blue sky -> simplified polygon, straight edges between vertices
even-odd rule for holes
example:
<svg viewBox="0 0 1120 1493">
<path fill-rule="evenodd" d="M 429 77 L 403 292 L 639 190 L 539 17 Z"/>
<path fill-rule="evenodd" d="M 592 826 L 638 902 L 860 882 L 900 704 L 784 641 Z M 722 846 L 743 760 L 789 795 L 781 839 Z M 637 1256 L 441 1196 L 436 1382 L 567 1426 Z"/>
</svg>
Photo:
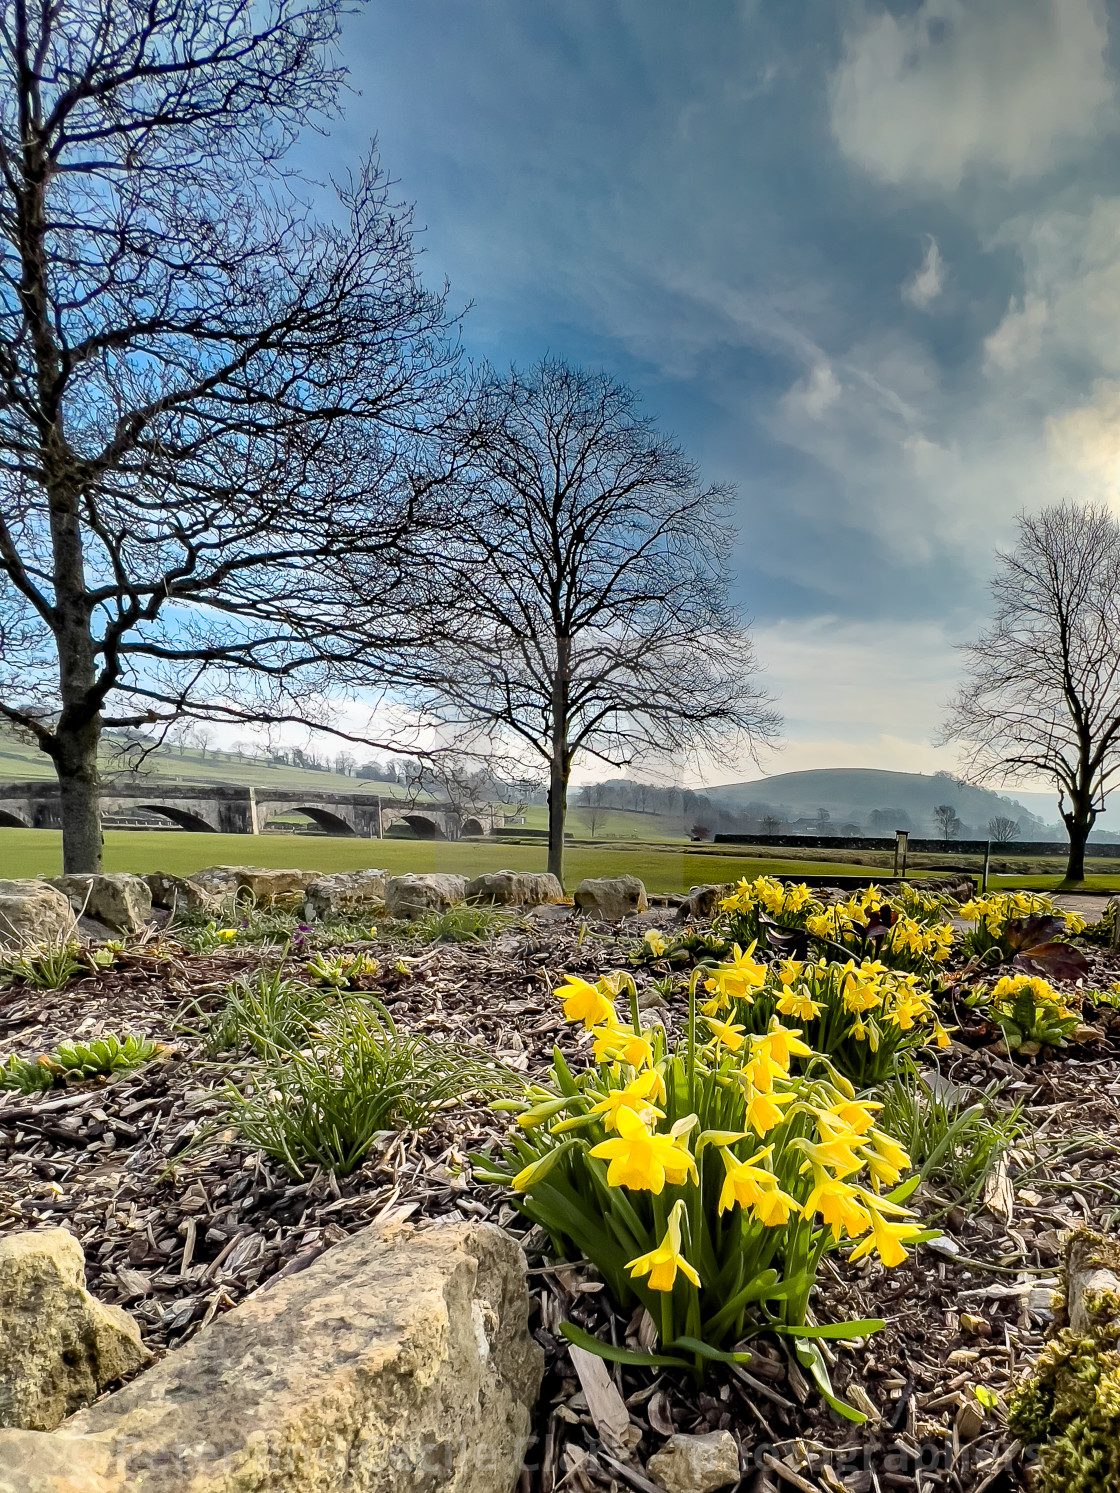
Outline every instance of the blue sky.
<svg viewBox="0 0 1120 1493">
<path fill-rule="evenodd" d="M 346 23 L 343 52 L 356 91 L 318 158 L 342 170 L 377 133 L 383 158 L 422 226 L 426 279 L 449 279 L 453 305 L 473 304 L 463 329 L 470 354 L 503 363 L 552 352 L 614 371 L 642 390 L 648 410 L 700 461 L 704 477 L 738 487 L 737 587 L 787 721 L 785 750 L 763 757 L 764 771 L 850 764 L 920 770 L 955 766 L 955 753 L 930 744 L 957 668 L 953 648 L 980 625 L 993 548 L 1010 540 L 1015 511 L 1066 495 L 1115 499 L 1120 465 L 1120 188 L 1114 11 L 1091 0 L 938 0 L 892 4 L 783 0 L 374 0 Z M 747 761 L 717 765 L 717 778 L 756 776 Z"/>
</svg>

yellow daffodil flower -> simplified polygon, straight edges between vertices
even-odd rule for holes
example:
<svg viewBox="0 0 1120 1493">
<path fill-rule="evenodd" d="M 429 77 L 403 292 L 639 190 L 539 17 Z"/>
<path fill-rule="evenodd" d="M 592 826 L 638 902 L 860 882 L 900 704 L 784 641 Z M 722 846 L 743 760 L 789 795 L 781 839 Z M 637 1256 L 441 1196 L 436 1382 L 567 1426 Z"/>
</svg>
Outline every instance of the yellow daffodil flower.
<svg viewBox="0 0 1120 1493">
<path fill-rule="evenodd" d="M 776 1187 L 762 1194 L 752 1209 L 753 1218 L 766 1227 L 775 1227 L 784 1225 L 792 1214 L 798 1210 L 798 1204 L 795 1198 Z"/>
<path fill-rule="evenodd" d="M 794 989 L 787 985 L 783 987 L 782 994 L 776 1004 L 777 1011 L 783 1015 L 804 1021 L 810 1021 L 819 1015 L 821 1008 L 819 1004 L 813 1001 L 804 985 Z"/>
<path fill-rule="evenodd" d="M 860 1203 L 858 1190 L 843 1180 L 820 1174 L 802 1209 L 802 1216 L 809 1221 L 818 1212 L 823 1222 L 839 1236 L 842 1230 L 852 1238 L 864 1233 L 871 1225 L 871 1215 Z"/>
<path fill-rule="evenodd" d="M 818 1169 L 827 1169 L 838 1177 L 849 1176 L 861 1170 L 865 1160 L 853 1150 L 853 1145 L 858 1143 L 858 1138 L 853 1135 L 839 1135 L 815 1144 L 805 1139 L 799 1139 L 793 1143 L 807 1155 Z M 807 1162 L 803 1169 L 808 1170 Z"/>
<path fill-rule="evenodd" d="M 763 1057 L 780 1066 L 784 1071 L 788 1072 L 791 1056 L 812 1056 L 812 1050 L 801 1038 L 802 1034 L 800 1029 L 788 1029 L 781 1025 L 776 1018 L 772 1018 L 767 1034 L 759 1039 L 751 1038 L 755 1058 Z"/>
<path fill-rule="evenodd" d="M 805 965 L 804 961 L 788 958 L 779 961 L 777 967 L 779 981 L 784 986 L 792 986 L 801 975 Z"/>
<path fill-rule="evenodd" d="M 722 1149 L 721 1154 L 725 1170 L 725 1177 L 718 1204 L 719 1214 L 729 1210 L 736 1204 L 745 1210 L 753 1207 L 765 1192 L 777 1187 L 777 1177 L 758 1164 L 771 1156 L 773 1149 L 772 1145 L 741 1162 L 728 1148 Z"/>
<path fill-rule="evenodd" d="M 944 1027 L 939 1019 L 935 1017 L 933 1024 L 933 1034 L 937 1047 L 943 1049 L 951 1045 L 951 1039 L 950 1032 L 957 1029 L 955 1027 L 948 1029 Z"/>
<path fill-rule="evenodd" d="M 218 930 L 215 936 L 219 939 L 226 942 L 230 942 L 236 939 L 239 930 L 227 928 Z"/>
<path fill-rule="evenodd" d="M 635 1111 L 648 1125 L 652 1117 L 663 1118 L 663 1112 L 652 1102 L 655 1095 L 664 1103 L 665 1095 L 664 1081 L 660 1073 L 651 1068 L 642 1072 L 622 1088 L 612 1090 L 588 1111 L 590 1115 L 603 1115 L 605 1128 L 611 1130 L 618 1130 L 617 1117 L 622 1109 Z"/>
<path fill-rule="evenodd" d="M 666 953 L 668 946 L 667 942 L 660 932 L 655 929 L 648 929 L 645 934 L 643 941 L 649 953 L 658 958 Z"/>
<path fill-rule="evenodd" d="M 590 1156 L 609 1161 L 607 1180 L 609 1186 L 651 1191 L 659 1195 L 667 1181 L 678 1186 L 691 1174 L 694 1180 L 698 1180 L 695 1162 L 691 1154 L 675 1136 L 651 1133 L 638 1115 L 631 1110 L 623 1109 L 617 1113 L 617 1135 L 600 1143 L 589 1151 Z"/>
<path fill-rule="evenodd" d="M 567 976 L 565 984 L 553 992 L 563 1003 L 564 1017 L 569 1023 L 582 1022 L 586 1029 L 615 1021 L 616 1015 L 613 1004 L 598 987 L 577 976 Z"/>
<path fill-rule="evenodd" d="M 742 1046 L 745 1040 L 743 1026 L 720 1021 L 713 1017 L 705 1016 L 705 1021 L 712 1030 L 717 1043 L 728 1048 L 732 1052 L 738 1051 Z"/>
<path fill-rule="evenodd" d="M 907 1222 L 889 1223 L 873 1208 L 869 1210 L 871 1233 L 853 1249 L 849 1258 L 854 1262 L 868 1254 L 873 1250 L 877 1251 L 884 1266 L 892 1268 L 906 1260 L 907 1252 L 903 1245 L 917 1237 L 923 1231 L 917 1226 Z"/>
<path fill-rule="evenodd" d="M 818 1111 L 818 1127 L 823 1122 L 826 1127 L 829 1123 L 825 1116 L 833 1117 L 846 1129 L 861 1137 L 865 1135 L 874 1123 L 873 1111 L 881 1110 L 883 1106 L 881 1102 L 845 1100 L 831 1106 L 825 1111 Z"/>
<path fill-rule="evenodd" d="M 793 1102 L 796 1096 L 792 1094 L 776 1094 L 755 1089 L 745 1077 L 744 1094 L 746 1102 L 744 1122 L 754 1130 L 760 1137 L 764 1136 L 783 1119 L 782 1105 Z"/>
<path fill-rule="evenodd" d="M 635 1033 L 631 1027 L 609 1026 L 593 1030 L 593 1053 L 596 1062 L 620 1061 L 636 1068 L 652 1065 L 653 1050 L 649 1040 Z"/>
<path fill-rule="evenodd" d="M 680 1222 L 684 1207 L 684 1199 L 678 1199 L 668 1217 L 666 1234 L 657 1248 L 629 1262 L 627 1266 L 632 1278 L 648 1277 L 648 1286 L 652 1291 L 672 1292 L 678 1270 L 698 1288 L 701 1284 L 699 1275 L 681 1252 L 681 1229 Z"/>
</svg>

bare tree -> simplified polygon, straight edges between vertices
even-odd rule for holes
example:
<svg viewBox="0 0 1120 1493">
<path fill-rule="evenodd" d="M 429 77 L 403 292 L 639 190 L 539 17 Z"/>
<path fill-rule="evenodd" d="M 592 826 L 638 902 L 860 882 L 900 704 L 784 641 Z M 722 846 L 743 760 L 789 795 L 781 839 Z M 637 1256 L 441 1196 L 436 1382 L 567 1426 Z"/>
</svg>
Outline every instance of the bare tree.
<svg viewBox="0 0 1120 1493">
<path fill-rule="evenodd" d="M 293 679 L 316 658 L 329 607 L 320 582 L 334 555 L 391 549 L 416 516 L 415 454 L 433 397 L 455 352 L 444 335 L 442 300 L 426 293 L 415 276 L 408 215 L 395 210 L 374 160 L 337 188 L 337 212 L 319 222 L 301 199 L 283 160 L 300 129 L 333 111 L 341 76 L 329 58 L 338 34 L 338 0 L 63 0 L 37 6 L 12 0 L 0 31 L 0 714 L 38 743 L 58 772 L 66 870 L 99 869 L 98 746 L 104 728 L 164 724 L 179 714 L 280 721 L 301 716 Z M 259 696 L 252 708 L 232 703 L 248 668 Z"/>
<path fill-rule="evenodd" d="M 1120 765 L 1120 524 L 1105 507 L 1066 502 L 1019 519 L 1019 542 L 1013 551 L 998 553 L 999 568 L 991 581 L 994 620 L 975 642 L 964 647 L 968 675 L 950 710 L 944 734 L 964 741 L 968 773 L 973 780 L 1026 781 L 1043 777 L 1058 785 L 1060 811 L 1070 837 L 1066 881 L 1084 880 L 1085 844 Z"/>
<path fill-rule="evenodd" d="M 591 838 L 595 838 L 604 821 L 606 810 L 600 802 L 589 802 L 580 808 L 579 812 Z"/>
<path fill-rule="evenodd" d="M 579 752 L 619 768 L 645 758 L 671 759 L 694 747 L 715 750 L 745 740 L 750 746 L 775 734 L 779 720 L 753 679 L 756 669 L 751 643 L 727 597 L 732 533 L 725 523 L 726 490 L 701 487 L 694 465 L 640 413 L 633 392 L 606 376 L 547 359 L 525 373 L 486 377 L 475 401 L 474 426 L 481 434 L 474 469 L 475 491 L 463 497 L 457 552 L 445 555 L 438 604 L 443 614 L 436 643 L 434 621 L 416 648 L 393 658 L 394 673 L 412 678 L 414 699 L 443 731 L 489 732 L 545 765 L 549 775 L 549 870 L 562 877 L 567 790 L 573 762 Z"/>
<path fill-rule="evenodd" d="M 989 838 L 993 843 L 1004 844 L 1012 842 L 1020 837 L 1020 826 L 1018 822 L 1006 816 L 996 816 L 988 821 L 987 829 Z"/>
<path fill-rule="evenodd" d="M 763 817 L 761 824 L 761 831 L 764 835 L 771 836 L 776 836 L 781 833 L 782 821 L 776 816 L 771 814 Z"/>
<path fill-rule="evenodd" d="M 936 806 L 933 810 L 933 818 L 936 829 L 941 839 L 946 842 L 959 836 L 961 829 L 961 822 L 955 807 L 945 804 Z"/>
</svg>

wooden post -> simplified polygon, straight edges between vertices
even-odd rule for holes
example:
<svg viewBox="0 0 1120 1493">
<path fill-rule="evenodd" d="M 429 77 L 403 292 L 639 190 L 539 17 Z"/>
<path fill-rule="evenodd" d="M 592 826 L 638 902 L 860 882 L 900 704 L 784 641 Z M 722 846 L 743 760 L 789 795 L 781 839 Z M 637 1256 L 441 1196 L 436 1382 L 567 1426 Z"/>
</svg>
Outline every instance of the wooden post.
<svg viewBox="0 0 1120 1493">
<path fill-rule="evenodd" d="M 987 894 L 990 865 L 991 840 L 986 843 L 981 892 Z"/>
</svg>

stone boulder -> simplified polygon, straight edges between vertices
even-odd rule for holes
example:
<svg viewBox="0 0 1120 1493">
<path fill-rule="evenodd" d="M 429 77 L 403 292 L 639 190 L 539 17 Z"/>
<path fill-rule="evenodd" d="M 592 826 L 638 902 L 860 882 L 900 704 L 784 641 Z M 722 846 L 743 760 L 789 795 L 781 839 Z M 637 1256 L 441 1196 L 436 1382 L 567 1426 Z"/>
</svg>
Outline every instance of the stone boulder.
<svg viewBox="0 0 1120 1493">
<path fill-rule="evenodd" d="M 108 874 L 71 874 L 49 879 L 51 884 L 67 896 L 74 911 L 97 921 L 115 932 L 129 934 L 139 933 L 151 921 L 152 894 L 145 878 L 127 873 Z"/>
<path fill-rule="evenodd" d="M 292 868 L 276 869 L 245 866 L 213 866 L 192 874 L 188 879 L 204 893 L 219 903 L 232 899 L 245 899 L 262 906 L 297 906 L 306 889 L 319 873 Z"/>
<path fill-rule="evenodd" d="M 0 1425 L 50 1432 L 65 1418 L 92 1402 L 106 1385 L 136 1371 L 152 1359 L 132 1318 L 119 1307 L 100 1303 L 85 1290 L 84 1254 L 78 1240 L 64 1229 L 43 1229 L 0 1237 Z"/>
<path fill-rule="evenodd" d="M 380 909 L 385 903 L 388 871 L 373 869 L 319 876 L 307 886 L 304 896 L 304 913 L 309 921 L 316 918 L 335 917 L 354 918 Z"/>
<path fill-rule="evenodd" d="M 363 1230 L 303 1270 L 250 1297 L 127 1386 L 76 1416 L 54 1434 L 0 1431 L 0 1493 L 185 1493 L 463 1493 L 513 1493 L 532 1434 L 531 1415 L 542 1377 L 543 1355 L 529 1332 L 526 1265 L 519 1247 L 493 1225 L 474 1223 Z"/>
<path fill-rule="evenodd" d="M 430 874 L 408 874 L 389 878 L 385 886 L 385 901 L 388 914 L 392 917 L 402 919 L 416 918 L 428 912 L 442 912 L 465 901 L 467 878 L 460 875 L 434 873 Z"/>
<path fill-rule="evenodd" d="M 221 900 L 210 894 L 190 879 L 167 873 L 150 873 L 145 878 L 154 906 L 174 912 L 190 912 L 205 913 L 218 909 Z"/>
<path fill-rule="evenodd" d="M 77 925 L 69 899 L 46 880 L 29 879 L 0 879 L 0 947 L 16 946 L 28 942 L 47 942 L 75 937 Z"/>
<path fill-rule="evenodd" d="M 696 885 L 691 888 L 687 897 L 681 905 L 678 912 L 678 917 L 700 921 L 709 921 L 719 909 L 720 902 L 731 894 L 732 887 L 730 883 Z"/>
<path fill-rule="evenodd" d="M 648 904 L 644 884 L 636 877 L 626 875 L 613 878 L 586 878 L 578 884 L 574 894 L 576 908 L 593 918 L 610 922 L 619 922 L 628 915 L 647 910 Z"/>
<path fill-rule="evenodd" d="M 726 1429 L 705 1434 L 697 1435 L 678 1433 L 670 1437 L 662 1450 L 649 1459 L 648 1470 L 651 1477 L 669 1493 L 710 1493 L 739 1481 L 740 1473 L 738 1449 L 734 1438 Z"/>
<path fill-rule="evenodd" d="M 535 906 L 561 903 L 564 899 L 563 889 L 558 879 L 550 873 L 530 873 L 503 870 L 480 875 L 468 882 L 465 891 L 466 902 L 524 906 Z"/>
</svg>

